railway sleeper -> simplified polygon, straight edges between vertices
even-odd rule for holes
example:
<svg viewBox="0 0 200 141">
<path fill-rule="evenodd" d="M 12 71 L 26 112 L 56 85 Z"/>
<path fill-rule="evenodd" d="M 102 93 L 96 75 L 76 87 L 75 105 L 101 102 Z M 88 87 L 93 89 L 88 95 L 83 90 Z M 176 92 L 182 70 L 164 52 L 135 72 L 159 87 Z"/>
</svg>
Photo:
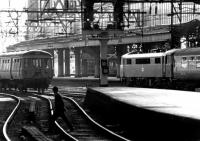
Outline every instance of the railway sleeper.
<svg viewBox="0 0 200 141">
<path fill-rule="evenodd" d="M 27 141 L 53 141 L 53 140 L 44 135 L 37 127 L 33 126 L 23 126 L 22 129 L 22 135 L 23 135 L 25 136 Z"/>
</svg>

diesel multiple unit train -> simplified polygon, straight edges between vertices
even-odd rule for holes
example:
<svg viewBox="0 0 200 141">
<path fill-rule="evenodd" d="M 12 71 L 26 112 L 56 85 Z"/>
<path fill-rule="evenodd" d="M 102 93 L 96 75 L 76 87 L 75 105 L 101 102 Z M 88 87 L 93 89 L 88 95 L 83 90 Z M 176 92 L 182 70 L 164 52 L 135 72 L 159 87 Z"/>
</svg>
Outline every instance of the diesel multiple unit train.
<svg viewBox="0 0 200 141">
<path fill-rule="evenodd" d="M 121 78 L 130 85 L 135 86 L 162 88 L 188 89 L 192 89 L 200 87 L 200 48 L 188 48 L 184 49 L 173 49 L 165 52 L 159 53 L 148 53 L 140 54 L 128 53 L 122 56 L 121 60 L 120 73 Z"/>
<path fill-rule="evenodd" d="M 17 88 L 20 90 L 25 90 L 29 88 L 37 89 L 38 91 L 42 90 L 42 91 L 47 88 L 51 82 L 53 76 L 52 59 L 52 55 L 47 52 L 39 50 L 31 50 L 29 51 L 24 51 L 14 52 L 4 53 L 0 54 L 0 88 Z"/>
</svg>

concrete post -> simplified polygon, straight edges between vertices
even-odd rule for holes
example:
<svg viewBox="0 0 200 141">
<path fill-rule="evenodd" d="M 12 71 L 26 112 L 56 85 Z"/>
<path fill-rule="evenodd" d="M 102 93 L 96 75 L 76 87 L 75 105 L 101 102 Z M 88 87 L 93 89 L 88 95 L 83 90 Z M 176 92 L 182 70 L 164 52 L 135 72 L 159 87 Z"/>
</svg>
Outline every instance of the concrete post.
<svg viewBox="0 0 200 141">
<path fill-rule="evenodd" d="M 120 77 L 120 70 L 121 60 L 121 56 L 125 54 L 126 52 L 127 54 L 127 46 L 125 45 L 118 45 L 117 44 L 116 49 L 117 53 L 116 51 L 117 57 L 117 77 Z"/>
<path fill-rule="evenodd" d="M 65 76 L 70 76 L 70 50 L 69 49 L 65 49 Z"/>
<path fill-rule="evenodd" d="M 80 67 L 81 63 L 80 56 L 80 49 L 79 48 L 75 48 L 74 52 L 75 54 L 75 77 L 80 77 L 81 75 L 81 71 Z"/>
<path fill-rule="evenodd" d="M 87 59 L 83 59 L 82 62 L 82 76 L 83 76 L 87 77 L 88 75 L 88 71 L 87 73 L 88 69 Z"/>
<path fill-rule="evenodd" d="M 63 61 L 63 49 L 58 49 L 58 77 L 60 77 L 64 76 L 63 72 L 64 68 Z"/>
<path fill-rule="evenodd" d="M 100 64 L 99 57 L 95 58 L 95 67 L 94 65 L 95 69 L 94 76 L 97 78 L 101 77 L 100 76 L 100 70 L 99 72 L 100 68 Z"/>
<path fill-rule="evenodd" d="M 109 40 L 108 37 L 107 33 L 108 34 L 109 33 L 104 32 L 106 33 L 101 33 L 101 37 L 103 38 L 99 39 L 100 43 L 100 86 L 108 86 L 108 81 L 107 74 L 103 74 L 103 67 L 102 69 L 103 63 L 101 63 L 105 60 L 107 60 L 107 44 Z"/>
</svg>

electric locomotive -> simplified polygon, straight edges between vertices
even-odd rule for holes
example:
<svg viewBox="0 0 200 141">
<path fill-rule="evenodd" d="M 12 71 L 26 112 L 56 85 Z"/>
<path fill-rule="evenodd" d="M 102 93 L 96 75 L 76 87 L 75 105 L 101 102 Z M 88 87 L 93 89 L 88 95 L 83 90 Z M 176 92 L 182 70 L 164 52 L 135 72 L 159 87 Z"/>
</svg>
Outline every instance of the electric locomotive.
<svg viewBox="0 0 200 141">
<path fill-rule="evenodd" d="M 126 82 L 130 85 L 136 86 L 155 87 L 159 88 L 162 87 L 167 88 L 184 89 L 188 89 L 192 90 L 195 88 L 200 87 L 200 48 L 188 48 L 184 49 L 173 49 L 165 52 L 157 53 L 148 53 L 138 54 L 128 53 L 122 56 L 121 60 L 120 73 L 120 77 Z"/>
<path fill-rule="evenodd" d="M 51 54 L 45 51 L 39 50 L 28 50 L 30 51 L 9 52 L 0 54 L 0 88 L 17 88 L 22 91 L 23 90 L 27 90 L 25 89 L 30 88 L 37 89 L 38 91 L 42 90 L 42 92 L 46 89 L 47 89 L 53 77 L 52 58 Z"/>
</svg>

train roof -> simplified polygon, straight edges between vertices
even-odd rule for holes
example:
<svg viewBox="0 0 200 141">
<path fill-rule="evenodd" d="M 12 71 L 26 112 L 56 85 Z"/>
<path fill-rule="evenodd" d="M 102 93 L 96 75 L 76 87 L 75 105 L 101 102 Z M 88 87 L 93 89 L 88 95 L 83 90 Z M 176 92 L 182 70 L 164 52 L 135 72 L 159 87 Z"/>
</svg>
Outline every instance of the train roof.
<svg viewBox="0 0 200 141">
<path fill-rule="evenodd" d="M 154 57 L 161 57 L 165 55 L 165 53 L 163 52 L 159 53 L 146 53 L 138 54 L 134 54 L 128 53 L 122 56 L 122 58 L 146 58 L 149 57 L 147 58 Z"/>
<path fill-rule="evenodd" d="M 185 56 L 192 55 L 200 55 L 200 47 L 196 47 L 198 48 L 190 48 L 180 49 L 176 51 L 175 51 L 174 55 L 177 56 L 182 56 L 187 55 Z"/>
<path fill-rule="evenodd" d="M 181 50 L 179 49 L 172 49 L 167 51 L 166 50 L 165 55 L 170 55 L 174 54 L 177 50 Z"/>
<path fill-rule="evenodd" d="M 24 51 L 11 52 L 1 53 L 0 52 L 0 56 L 22 56 L 27 55 L 33 53 L 43 53 L 51 55 L 51 54 L 45 51 L 41 50 L 26 50 Z"/>
</svg>

